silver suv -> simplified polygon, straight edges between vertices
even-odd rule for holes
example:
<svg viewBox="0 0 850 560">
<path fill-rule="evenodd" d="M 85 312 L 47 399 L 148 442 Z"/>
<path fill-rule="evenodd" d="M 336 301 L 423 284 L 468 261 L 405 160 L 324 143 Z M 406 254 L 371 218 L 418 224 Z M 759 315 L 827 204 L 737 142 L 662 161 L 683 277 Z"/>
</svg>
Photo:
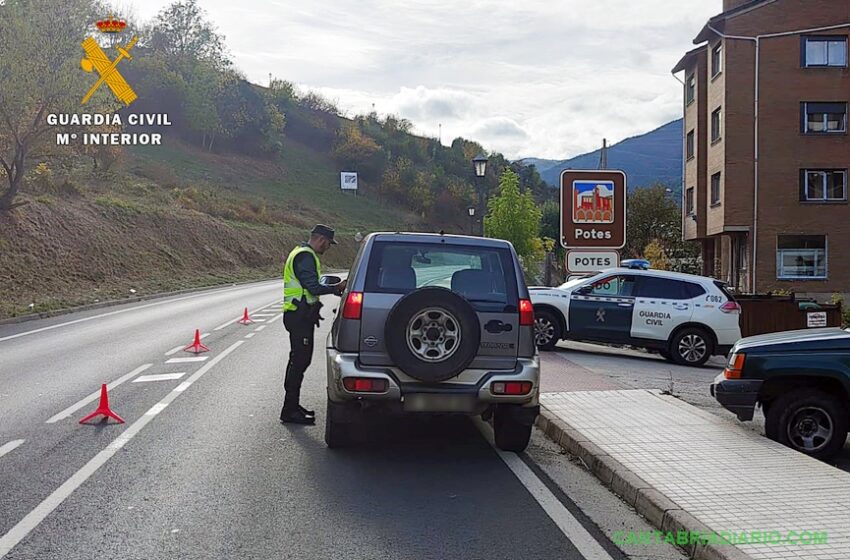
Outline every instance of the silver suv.
<svg viewBox="0 0 850 560">
<path fill-rule="evenodd" d="M 534 421 L 539 411 L 539 360 L 534 342 L 532 306 L 515 251 L 507 241 L 470 237 L 429 234 L 375 233 L 365 238 L 350 272 L 349 281 L 327 343 L 328 396 L 325 439 L 330 448 L 352 444 L 365 415 L 375 412 L 404 413 L 455 413 L 492 418 L 497 447 L 518 453 L 526 448 Z"/>
</svg>

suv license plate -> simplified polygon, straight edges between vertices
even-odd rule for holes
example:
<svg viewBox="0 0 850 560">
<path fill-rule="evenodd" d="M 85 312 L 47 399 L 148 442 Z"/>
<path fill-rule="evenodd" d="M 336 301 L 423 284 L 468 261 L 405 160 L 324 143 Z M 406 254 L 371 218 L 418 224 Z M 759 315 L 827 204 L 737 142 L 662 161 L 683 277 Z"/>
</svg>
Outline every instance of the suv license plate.
<svg viewBox="0 0 850 560">
<path fill-rule="evenodd" d="M 476 404 L 476 397 L 467 395 L 453 395 L 418 393 L 405 395 L 403 404 L 405 412 L 470 412 L 474 411 Z"/>
</svg>

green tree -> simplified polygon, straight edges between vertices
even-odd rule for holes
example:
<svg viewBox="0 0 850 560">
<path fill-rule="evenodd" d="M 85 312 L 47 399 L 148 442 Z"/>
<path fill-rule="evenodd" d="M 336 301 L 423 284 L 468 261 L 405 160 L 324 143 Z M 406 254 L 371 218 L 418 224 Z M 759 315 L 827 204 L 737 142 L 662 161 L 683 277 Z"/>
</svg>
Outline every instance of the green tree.
<svg viewBox="0 0 850 560">
<path fill-rule="evenodd" d="M 163 53 L 170 58 L 179 60 L 185 63 L 189 61 L 201 61 L 212 64 L 216 68 L 223 69 L 230 65 L 223 37 L 209 20 L 205 11 L 197 5 L 197 0 L 176 1 L 159 12 L 152 25 L 147 45 L 154 53 Z"/>
<path fill-rule="evenodd" d="M 629 194 L 627 208 L 627 244 L 623 252 L 623 257 L 645 257 L 644 251 L 656 240 L 669 260 L 669 266 L 673 269 L 686 272 L 699 272 L 697 264 L 699 249 L 694 243 L 682 241 L 682 215 L 680 207 L 667 191 L 667 187 L 660 184 L 649 188 L 637 189 Z"/>
<path fill-rule="evenodd" d="M 19 205 L 14 201 L 20 189 L 30 160 L 49 147 L 48 134 L 52 129 L 46 122 L 47 114 L 73 112 L 79 107 L 80 101 L 91 84 L 80 69 L 80 60 L 83 52 L 79 44 L 89 30 L 89 26 L 103 10 L 91 0 L 6 0 L 0 7 L 0 168 L 7 184 L 0 192 L 0 213 Z M 94 112 L 99 104 L 105 103 L 107 93 L 99 91 L 86 108 Z"/>
<path fill-rule="evenodd" d="M 488 215 L 484 218 L 485 234 L 489 237 L 504 239 L 510 241 L 514 246 L 517 253 L 528 267 L 542 257 L 543 247 L 539 236 L 542 213 L 530 192 L 521 193 L 519 189 L 519 176 L 514 172 L 508 169 L 503 172 L 500 178 L 498 195 L 490 199 L 488 203 Z"/>
</svg>

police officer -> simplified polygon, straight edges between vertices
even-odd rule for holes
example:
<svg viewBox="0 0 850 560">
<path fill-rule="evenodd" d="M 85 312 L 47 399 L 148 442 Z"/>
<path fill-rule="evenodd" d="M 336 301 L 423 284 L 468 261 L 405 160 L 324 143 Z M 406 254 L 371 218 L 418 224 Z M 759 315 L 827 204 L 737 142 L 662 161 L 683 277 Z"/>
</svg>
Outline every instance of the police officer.
<svg viewBox="0 0 850 560">
<path fill-rule="evenodd" d="M 283 270 L 284 284 L 284 312 L 283 319 L 285 327 L 289 333 L 291 349 L 284 382 L 285 394 L 284 403 L 280 416 L 281 423 L 314 424 L 315 413 L 302 407 L 299 402 L 301 386 L 304 374 L 312 360 L 314 337 L 314 330 L 320 320 L 319 310 L 321 306 L 319 296 L 327 294 L 341 295 L 347 285 L 347 280 L 333 286 L 326 286 L 319 283 L 321 268 L 319 257 L 332 245 L 337 244 L 334 238 L 334 229 L 322 224 L 315 226 L 311 232 L 310 240 L 292 250 L 287 259 Z"/>
</svg>

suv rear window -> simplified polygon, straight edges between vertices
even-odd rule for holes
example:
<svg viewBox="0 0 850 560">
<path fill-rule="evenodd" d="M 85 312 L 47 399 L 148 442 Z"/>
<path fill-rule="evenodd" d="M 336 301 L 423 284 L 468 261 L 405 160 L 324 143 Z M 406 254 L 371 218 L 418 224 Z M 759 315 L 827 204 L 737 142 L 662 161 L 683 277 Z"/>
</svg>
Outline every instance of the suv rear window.
<svg viewBox="0 0 850 560">
<path fill-rule="evenodd" d="M 367 292 L 404 294 L 419 288 L 433 286 L 447 288 L 463 296 L 472 303 L 487 303 L 516 306 L 517 302 L 517 290 L 512 253 L 506 249 L 468 245 L 428 244 L 404 242 L 375 242 L 369 260 L 365 283 Z"/>
<path fill-rule="evenodd" d="M 714 281 L 715 286 L 726 296 L 728 300 L 734 302 L 735 300 L 734 296 L 729 289 L 727 284 L 723 282 L 719 281 Z"/>
</svg>

